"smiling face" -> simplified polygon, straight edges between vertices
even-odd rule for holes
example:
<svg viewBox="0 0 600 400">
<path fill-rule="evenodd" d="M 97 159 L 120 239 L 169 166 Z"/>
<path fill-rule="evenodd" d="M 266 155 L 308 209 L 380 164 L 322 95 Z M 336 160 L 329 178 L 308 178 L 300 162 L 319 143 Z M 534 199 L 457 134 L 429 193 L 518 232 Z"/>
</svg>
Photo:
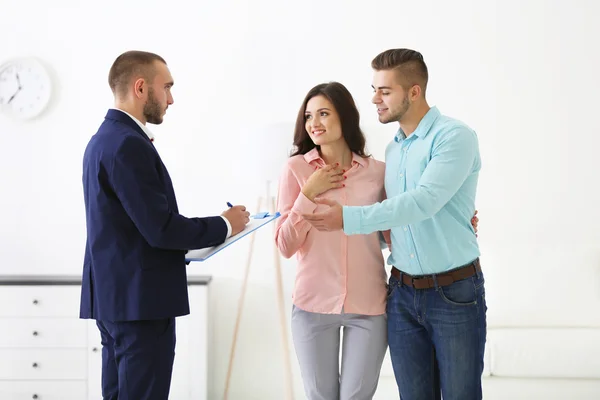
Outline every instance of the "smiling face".
<svg viewBox="0 0 600 400">
<path fill-rule="evenodd" d="M 391 122 L 400 122 L 410 109 L 412 102 L 408 91 L 403 88 L 396 76 L 397 72 L 393 70 L 380 70 L 374 72 L 373 82 L 372 86 L 374 91 L 372 102 L 376 105 L 379 121 L 385 124 Z"/>
<path fill-rule="evenodd" d="M 340 118 L 332 103 L 323 95 L 318 95 L 311 98 L 307 103 L 305 111 L 305 128 L 315 145 L 321 146 L 334 143 L 344 139 L 342 133 Z"/>
<path fill-rule="evenodd" d="M 360 127 L 360 115 L 353 98 L 349 91 L 343 84 L 334 81 L 319 84 L 310 89 L 304 98 L 298 112 L 295 125 L 293 142 L 295 149 L 291 155 L 306 154 L 317 146 L 323 151 L 323 146 L 332 146 L 327 150 L 348 148 L 354 153 L 360 156 L 366 156 L 365 149 L 366 138 Z"/>
</svg>

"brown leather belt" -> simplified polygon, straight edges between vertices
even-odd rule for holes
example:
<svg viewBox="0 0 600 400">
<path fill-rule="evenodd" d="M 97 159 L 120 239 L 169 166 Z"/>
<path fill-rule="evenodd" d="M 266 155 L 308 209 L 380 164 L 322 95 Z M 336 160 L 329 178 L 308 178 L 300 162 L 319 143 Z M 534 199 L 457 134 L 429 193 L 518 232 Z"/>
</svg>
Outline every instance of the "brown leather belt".
<svg viewBox="0 0 600 400">
<path fill-rule="evenodd" d="M 438 287 L 447 286 L 457 281 L 471 277 L 481 271 L 481 267 L 479 257 L 471 263 L 450 271 L 444 273 L 436 274 L 435 279 Z M 424 275 L 416 277 L 407 274 L 400 271 L 395 267 L 392 267 L 391 271 L 391 275 L 402 281 L 403 284 L 417 289 L 426 289 L 435 288 L 434 275 Z"/>
</svg>

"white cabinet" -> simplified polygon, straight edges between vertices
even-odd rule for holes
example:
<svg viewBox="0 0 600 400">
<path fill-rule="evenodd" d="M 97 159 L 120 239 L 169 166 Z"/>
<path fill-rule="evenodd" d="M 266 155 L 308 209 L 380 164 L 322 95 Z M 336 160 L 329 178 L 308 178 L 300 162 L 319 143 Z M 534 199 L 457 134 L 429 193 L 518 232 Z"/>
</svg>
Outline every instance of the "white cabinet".
<svg viewBox="0 0 600 400">
<path fill-rule="evenodd" d="M 38 276 L 18 277 L 14 276 L 0 276 L 0 400 L 102 400 L 101 389 L 101 349 L 100 336 L 94 320 L 79 320 L 80 281 L 77 277 Z M 171 400 L 203 400 L 207 398 L 209 380 L 208 359 L 209 322 L 208 297 L 210 277 L 188 277 L 191 315 L 176 318 L 176 351 L 170 396 Z"/>
</svg>

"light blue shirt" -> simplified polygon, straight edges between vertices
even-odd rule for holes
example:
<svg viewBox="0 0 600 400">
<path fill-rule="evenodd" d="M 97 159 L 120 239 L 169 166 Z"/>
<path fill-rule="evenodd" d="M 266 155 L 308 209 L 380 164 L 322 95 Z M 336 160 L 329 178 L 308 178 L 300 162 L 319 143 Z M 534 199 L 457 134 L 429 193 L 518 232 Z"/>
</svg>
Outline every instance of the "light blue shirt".
<svg viewBox="0 0 600 400">
<path fill-rule="evenodd" d="M 407 139 L 401 128 L 386 149 L 385 190 L 388 198 L 382 202 L 367 206 L 343 206 L 344 231 L 347 235 L 364 234 L 391 229 L 391 254 L 388 260 L 389 264 L 410 275 L 419 275 L 439 273 L 465 265 L 480 256 L 479 248 L 471 221 L 475 211 L 476 190 L 481 163 L 476 133 L 462 122 L 442 115 L 436 107 L 432 107 L 420 122 L 416 130 Z"/>
</svg>

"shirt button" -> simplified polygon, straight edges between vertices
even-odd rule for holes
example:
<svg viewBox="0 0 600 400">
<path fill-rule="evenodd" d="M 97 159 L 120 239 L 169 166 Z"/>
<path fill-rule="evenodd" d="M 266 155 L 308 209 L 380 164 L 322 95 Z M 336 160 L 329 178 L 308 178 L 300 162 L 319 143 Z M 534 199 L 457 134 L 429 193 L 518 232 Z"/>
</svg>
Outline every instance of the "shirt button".
<svg viewBox="0 0 600 400">
<path fill-rule="evenodd" d="M 410 257 L 413 258 L 416 256 L 414 254 L 410 254 Z"/>
<path fill-rule="evenodd" d="M 404 227 L 404 231 L 407 231 L 408 230 L 407 227 Z"/>
<path fill-rule="evenodd" d="M 399 176 L 401 178 L 405 177 L 403 176 L 405 175 L 401 173 Z"/>
</svg>

